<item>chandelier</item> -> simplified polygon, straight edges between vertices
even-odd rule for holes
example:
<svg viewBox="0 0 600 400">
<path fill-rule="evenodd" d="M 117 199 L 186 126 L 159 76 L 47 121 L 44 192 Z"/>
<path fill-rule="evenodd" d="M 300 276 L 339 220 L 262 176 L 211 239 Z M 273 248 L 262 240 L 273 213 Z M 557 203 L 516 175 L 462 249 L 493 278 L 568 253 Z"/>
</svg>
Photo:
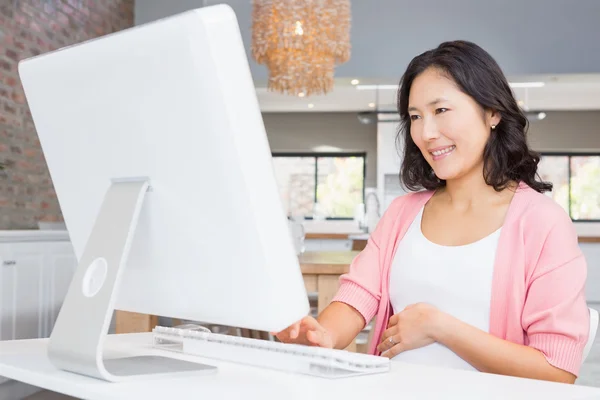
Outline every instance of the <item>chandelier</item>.
<svg viewBox="0 0 600 400">
<path fill-rule="evenodd" d="M 346 62 L 350 56 L 350 0 L 253 0 L 252 49 L 252 56 L 260 64 L 265 64 L 269 71 L 268 90 L 295 95 L 325 94 L 332 90 L 334 82 L 334 69 L 336 65 Z"/>
</svg>

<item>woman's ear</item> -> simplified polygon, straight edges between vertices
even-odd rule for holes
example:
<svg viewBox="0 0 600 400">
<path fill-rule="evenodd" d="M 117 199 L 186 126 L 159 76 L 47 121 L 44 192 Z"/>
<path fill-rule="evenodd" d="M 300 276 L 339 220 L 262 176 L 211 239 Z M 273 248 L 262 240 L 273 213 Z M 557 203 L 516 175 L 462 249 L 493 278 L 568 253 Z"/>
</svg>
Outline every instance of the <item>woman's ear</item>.
<svg viewBox="0 0 600 400">
<path fill-rule="evenodd" d="M 492 127 L 496 127 L 500 122 L 501 121 L 501 117 L 500 113 L 494 110 L 491 110 L 487 112 L 487 118 L 488 126 Z"/>
</svg>

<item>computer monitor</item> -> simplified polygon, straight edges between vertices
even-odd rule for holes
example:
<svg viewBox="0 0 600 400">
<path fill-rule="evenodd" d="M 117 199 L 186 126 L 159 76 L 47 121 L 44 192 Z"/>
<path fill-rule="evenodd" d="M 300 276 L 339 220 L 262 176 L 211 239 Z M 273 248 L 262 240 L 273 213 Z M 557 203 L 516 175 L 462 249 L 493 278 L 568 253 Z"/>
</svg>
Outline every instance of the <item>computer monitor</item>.
<svg viewBox="0 0 600 400">
<path fill-rule="evenodd" d="M 119 380 L 142 373 L 141 365 L 157 364 L 158 360 L 133 360 L 103 363 L 101 349 L 114 309 L 269 331 L 279 331 L 310 313 L 299 264 L 274 176 L 270 149 L 236 16 L 230 6 L 218 5 L 194 10 L 25 60 L 19 64 L 19 71 L 44 154 L 78 262 L 78 266 L 49 340 L 49 358 L 59 368 L 108 380 Z M 178 369 L 169 359 L 164 365 L 164 370 Z"/>
</svg>

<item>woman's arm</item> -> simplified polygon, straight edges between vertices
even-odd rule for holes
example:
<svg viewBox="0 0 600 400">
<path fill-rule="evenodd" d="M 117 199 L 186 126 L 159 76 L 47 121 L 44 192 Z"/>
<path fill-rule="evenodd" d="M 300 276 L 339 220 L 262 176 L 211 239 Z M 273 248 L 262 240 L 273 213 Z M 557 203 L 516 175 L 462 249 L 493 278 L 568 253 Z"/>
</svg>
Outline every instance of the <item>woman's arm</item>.
<svg viewBox="0 0 600 400">
<path fill-rule="evenodd" d="M 425 303 L 418 303 L 408 306 L 403 310 L 390 318 L 388 328 L 383 334 L 378 349 L 386 357 L 392 358 L 403 352 L 422 347 L 434 342 L 444 345 L 464 360 L 480 371 L 490 373 L 567 383 L 574 383 L 576 377 L 572 373 L 551 365 L 541 351 L 529 346 L 517 344 L 497 337 L 461 321 L 450 315 L 441 311 L 433 306 Z"/>
<path fill-rule="evenodd" d="M 568 383 L 574 383 L 576 378 L 573 374 L 555 367 L 550 364 L 539 350 L 523 345 L 513 343 L 499 338 L 463 322 L 447 314 L 437 311 L 436 324 L 437 328 L 433 330 L 433 339 L 447 347 L 478 370 L 484 372 L 528 378 Z"/>
<path fill-rule="evenodd" d="M 332 302 L 322 311 L 317 320 L 322 327 L 331 335 L 333 343 L 333 347 L 339 349 L 344 349 L 352 342 L 365 326 L 365 322 L 361 314 L 355 309 L 345 303 L 337 302 Z"/>
</svg>

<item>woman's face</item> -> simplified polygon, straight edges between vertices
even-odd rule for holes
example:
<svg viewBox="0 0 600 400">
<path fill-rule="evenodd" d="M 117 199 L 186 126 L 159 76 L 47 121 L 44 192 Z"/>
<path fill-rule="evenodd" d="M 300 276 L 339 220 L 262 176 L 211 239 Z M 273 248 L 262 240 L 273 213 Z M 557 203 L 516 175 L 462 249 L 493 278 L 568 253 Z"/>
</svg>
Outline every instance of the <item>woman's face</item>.
<svg viewBox="0 0 600 400">
<path fill-rule="evenodd" d="M 499 124 L 500 118 L 497 113 L 486 112 L 469 96 L 460 90 L 453 81 L 435 68 L 429 68 L 414 79 L 410 89 L 408 111 L 411 119 L 410 128 L 411 137 L 439 179 L 448 181 L 461 178 L 475 171 L 481 172 L 483 168 L 483 152 L 491 131 L 491 126 Z"/>
</svg>

